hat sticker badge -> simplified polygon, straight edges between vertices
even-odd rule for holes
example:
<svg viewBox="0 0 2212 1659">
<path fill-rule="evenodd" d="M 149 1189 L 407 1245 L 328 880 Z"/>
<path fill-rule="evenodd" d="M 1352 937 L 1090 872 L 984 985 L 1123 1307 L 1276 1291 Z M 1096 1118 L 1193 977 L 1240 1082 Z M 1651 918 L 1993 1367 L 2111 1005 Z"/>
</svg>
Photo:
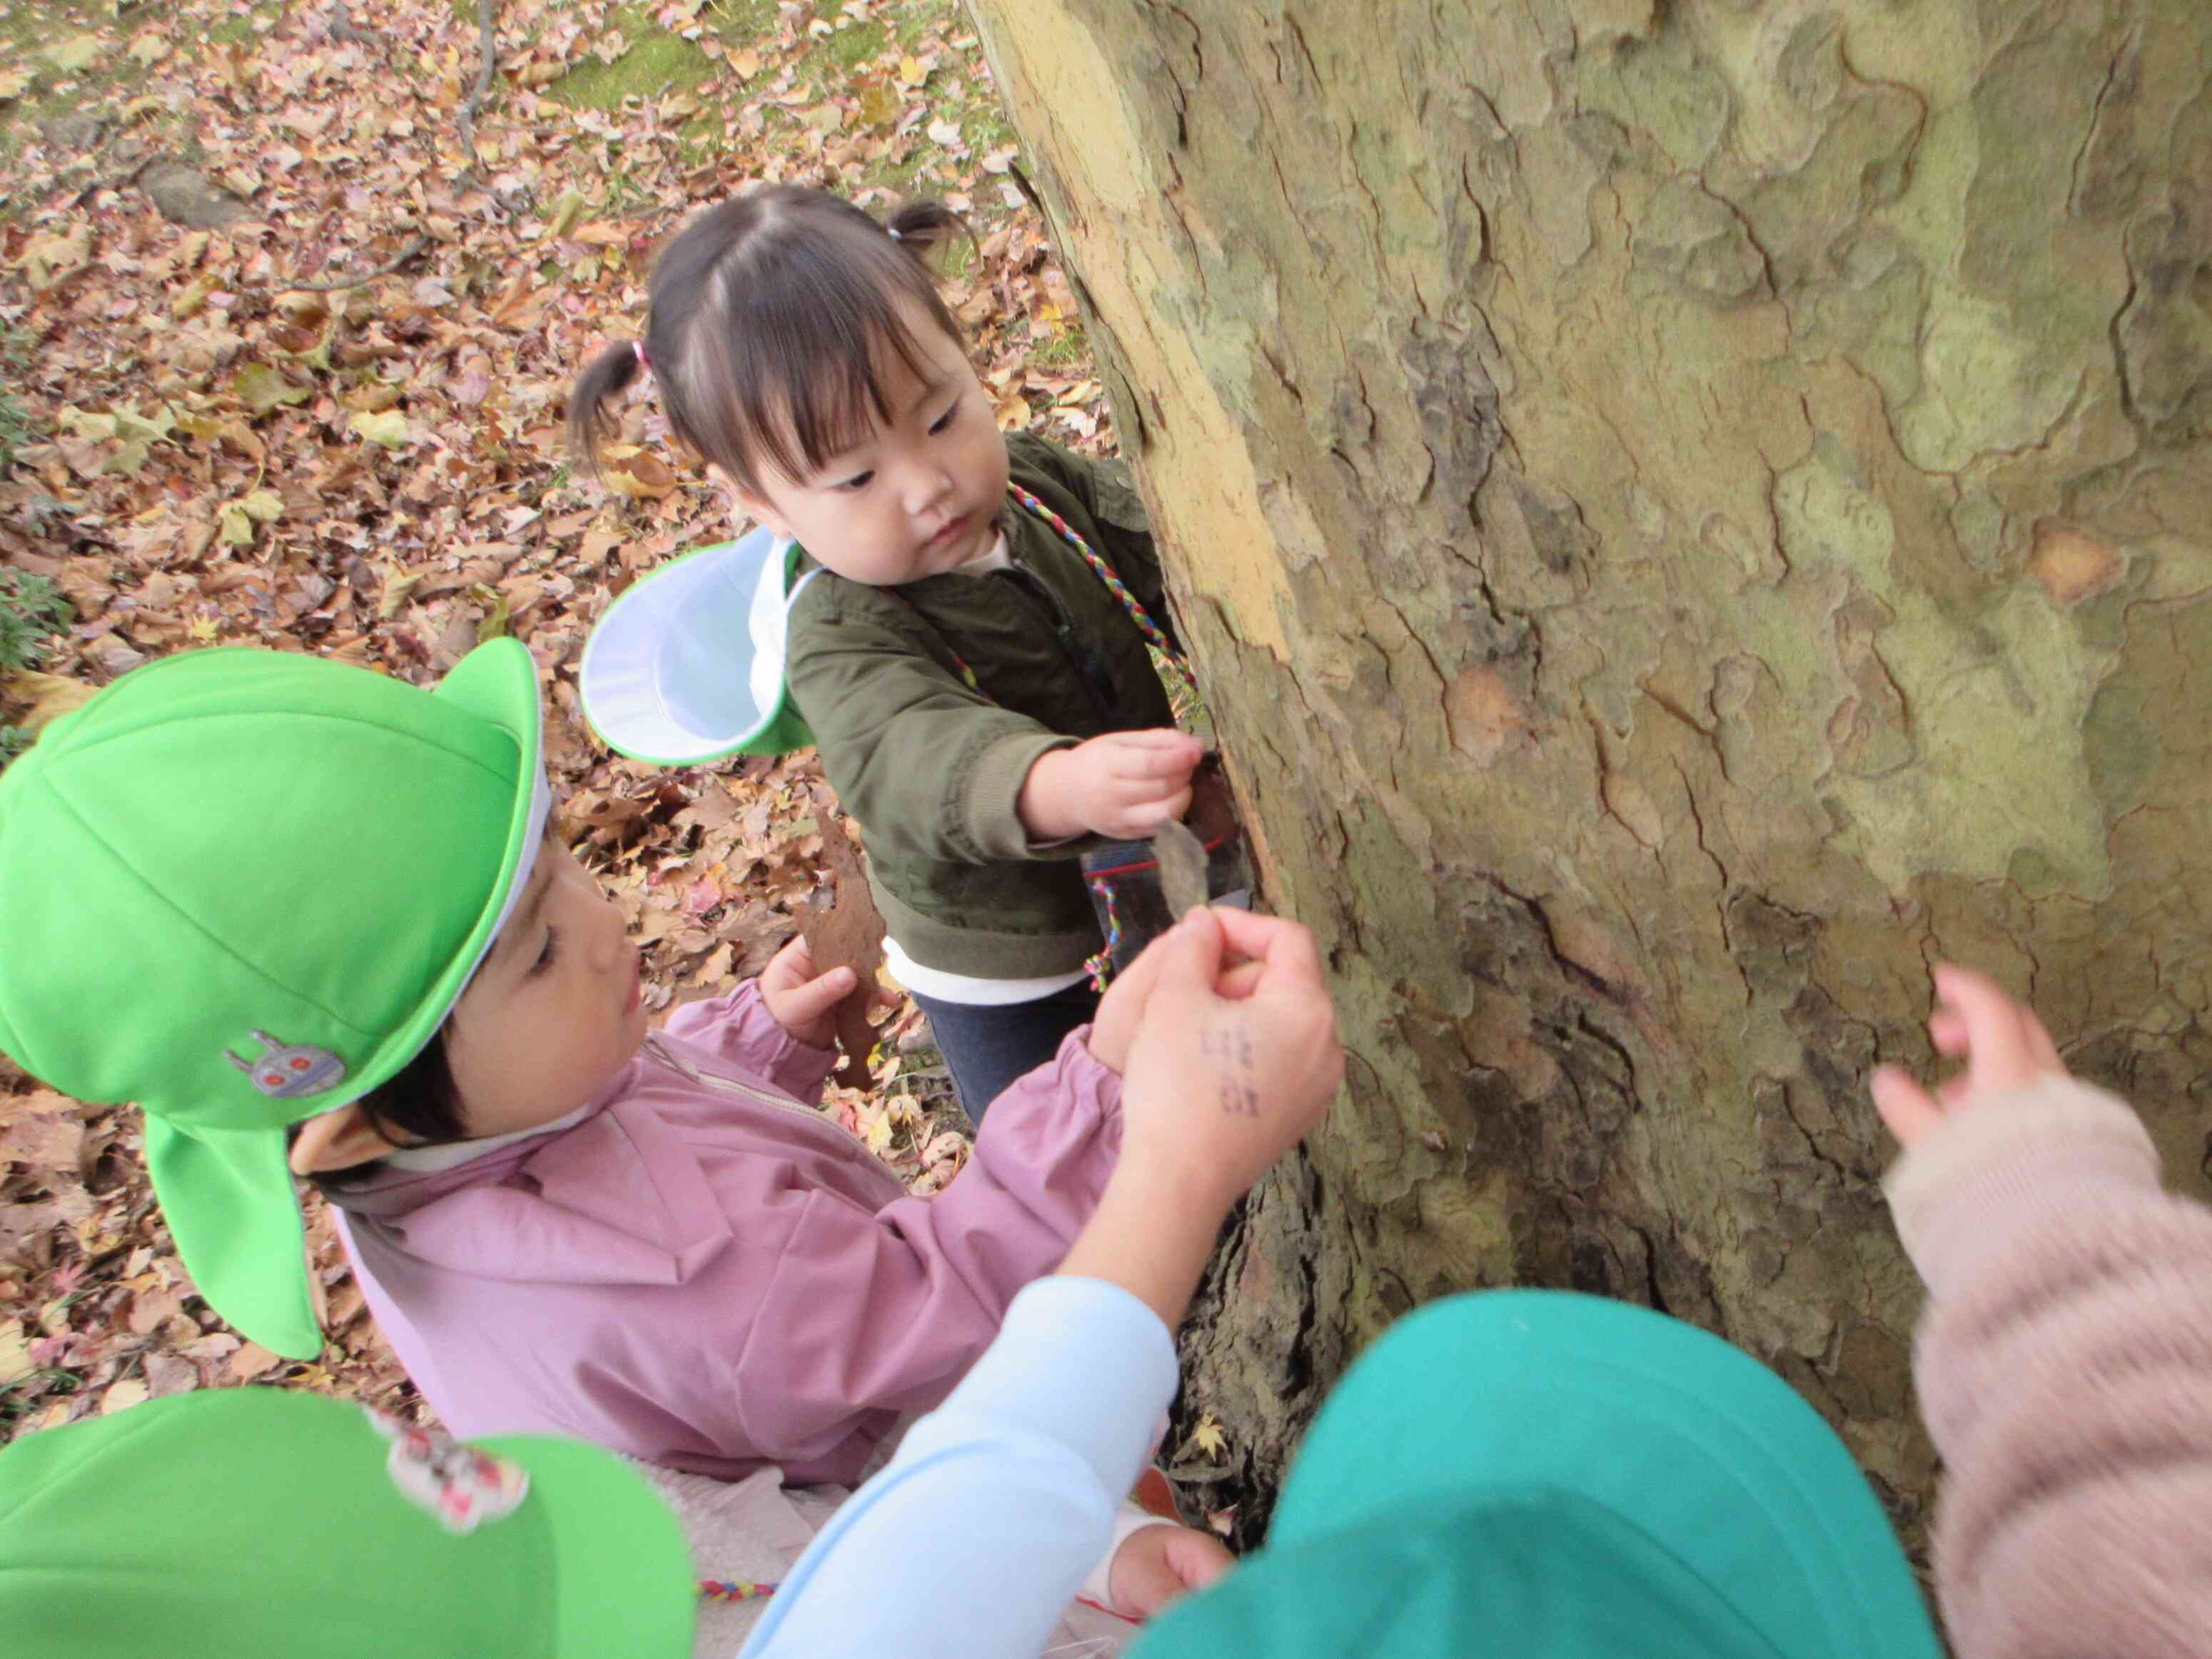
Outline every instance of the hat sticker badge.
<svg viewBox="0 0 2212 1659">
<path fill-rule="evenodd" d="M 264 1050 L 258 1059 L 250 1061 L 229 1048 L 224 1050 L 224 1058 L 237 1070 L 246 1074 L 257 1091 L 273 1098 L 293 1099 L 318 1094 L 337 1085 L 346 1074 L 345 1064 L 335 1053 L 314 1045 L 286 1044 L 257 1028 L 251 1036 Z"/>
<path fill-rule="evenodd" d="M 409 1502 L 434 1516 L 447 1531 L 462 1535 L 514 1512 L 529 1491 L 529 1473 L 520 1464 L 460 1443 L 446 1436 L 406 1425 L 365 1406 L 362 1411 L 379 1433 L 392 1443 L 386 1467 L 396 1487 Z"/>
</svg>

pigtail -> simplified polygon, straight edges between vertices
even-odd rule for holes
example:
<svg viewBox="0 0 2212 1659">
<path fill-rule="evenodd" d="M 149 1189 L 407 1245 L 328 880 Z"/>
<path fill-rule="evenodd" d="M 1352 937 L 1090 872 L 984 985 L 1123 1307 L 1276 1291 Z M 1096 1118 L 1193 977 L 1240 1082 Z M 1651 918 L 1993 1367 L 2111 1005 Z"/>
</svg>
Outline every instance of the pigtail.
<svg viewBox="0 0 2212 1659">
<path fill-rule="evenodd" d="M 569 393 L 566 428 L 568 443 L 581 461 L 587 474 L 596 478 L 602 475 L 601 446 L 617 429 L 617 422 L 610 406 L 613 399 L 636 381 L 644 367 L 642 349 L 635 342 L 625 342 L 607 348 L 584 370 Z"/>
<path fill-rule="evenodd" d="M 972 250 L 980 247 L 974 231 L 964 217 L 939 200 L 927 199 L 906 203 L 894 212 L 884 228 L 924 269 L 932 269 L 959 241 L 965 240 Z"/>
</svg>

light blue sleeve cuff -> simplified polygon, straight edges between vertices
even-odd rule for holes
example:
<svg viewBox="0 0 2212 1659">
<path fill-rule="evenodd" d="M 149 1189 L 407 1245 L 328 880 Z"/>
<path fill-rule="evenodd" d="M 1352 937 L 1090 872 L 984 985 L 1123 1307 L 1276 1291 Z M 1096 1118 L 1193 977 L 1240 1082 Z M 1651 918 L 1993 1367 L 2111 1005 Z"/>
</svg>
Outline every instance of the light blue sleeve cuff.
<svg viewBox="0 0 2212 1659">
<path fill-rule="evenodd" d="M 1110 1540 L 1117 1503 L 1133 1485 L 1177 1382 L 1173 1338 L 1154 1312 L 1118 1285 L 1057 1275 L 1027 1286 L 1011 1304 L 999 1335 L 945 1403 L 912 1426 L 893 1461 L 839 1510 L 779 1587 L 740 1659 L 832 1659 L 896 1652 L 917 1659 L 1033 1659 Z"/>
</svg>

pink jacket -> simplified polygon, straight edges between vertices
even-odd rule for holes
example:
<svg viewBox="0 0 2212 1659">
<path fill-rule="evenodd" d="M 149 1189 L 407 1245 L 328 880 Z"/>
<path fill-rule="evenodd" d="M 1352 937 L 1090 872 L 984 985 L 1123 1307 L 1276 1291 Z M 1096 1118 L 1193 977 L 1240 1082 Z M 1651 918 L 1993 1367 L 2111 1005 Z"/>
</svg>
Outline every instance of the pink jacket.
<svg viewBox="0 0 2212 1659">
<path fill-rule="evenodd" d="M 570 1435 L 676 1468 L 732 1480 L 773 1462 L 794 1482 L 853 1481 L 901 1413 L 936 1405 L 990 1341 L 1014 1292 L 1055 1266 L 1094 1207 L 1120 1149 L 1120 1079 L 1089 1054 L 1081 1030 L 994 1104 L 968 1167 L 936 1198 L 916 1199 L 848 1133 L 798 1102 L 815 1098 L 835 1056 L 799 1045 L 775 1024 L 748 981 L 727 996 L 681 1008 L 574 1126 L 435 1173 L 382 1170 L 359 1188 L 333 1194 L 371 1310 L 416 1382 L 456 1435 L 529 1431 Z"/>
<path fill-rule="evenodd" d="M 1930 1291 L 1914 1359 L 1923 1418 L 1948 1467 L 1936 1522 L 1937 1590 L 1955 1651 L 1969 1659 L 2180 1659 L 2212 1653 L 2212 1209 L 2160 1192 L 2159 1157 L 2140 1121 L 2118 1099 L 2071 1079 L 2052 1078 L 1956 1115 L 1903 1159 L 1887 1183 L 1900 1234 Z"/>
</svg>

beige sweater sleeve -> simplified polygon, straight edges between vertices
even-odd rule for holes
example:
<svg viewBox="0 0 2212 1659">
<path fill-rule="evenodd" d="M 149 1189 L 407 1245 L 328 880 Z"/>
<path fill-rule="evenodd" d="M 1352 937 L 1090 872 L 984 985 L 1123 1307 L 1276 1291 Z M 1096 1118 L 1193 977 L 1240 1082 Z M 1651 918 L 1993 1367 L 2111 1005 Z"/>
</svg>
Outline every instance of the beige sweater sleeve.
<svg viewBox="0 0 2212 1659">
<path fill-rule="evenodd" d="M 2122 1102 L 2094 1087 L 2061 1077 L 1957 1115 L 1899 1162 L 1886 1184 L 1901 1236 L 1930 1293 L 1916 1344 L 1915 1368 L 1923 1415 L 1947 1468 L 1936 1522 L 1935 1559 L 1939 1600 L 1960 1659 L 2180 1659 L 2212 1653 L 2212 1211 L 2161 1192 L 2157 1155 L 2141 1122 Z"/>
</svg>

